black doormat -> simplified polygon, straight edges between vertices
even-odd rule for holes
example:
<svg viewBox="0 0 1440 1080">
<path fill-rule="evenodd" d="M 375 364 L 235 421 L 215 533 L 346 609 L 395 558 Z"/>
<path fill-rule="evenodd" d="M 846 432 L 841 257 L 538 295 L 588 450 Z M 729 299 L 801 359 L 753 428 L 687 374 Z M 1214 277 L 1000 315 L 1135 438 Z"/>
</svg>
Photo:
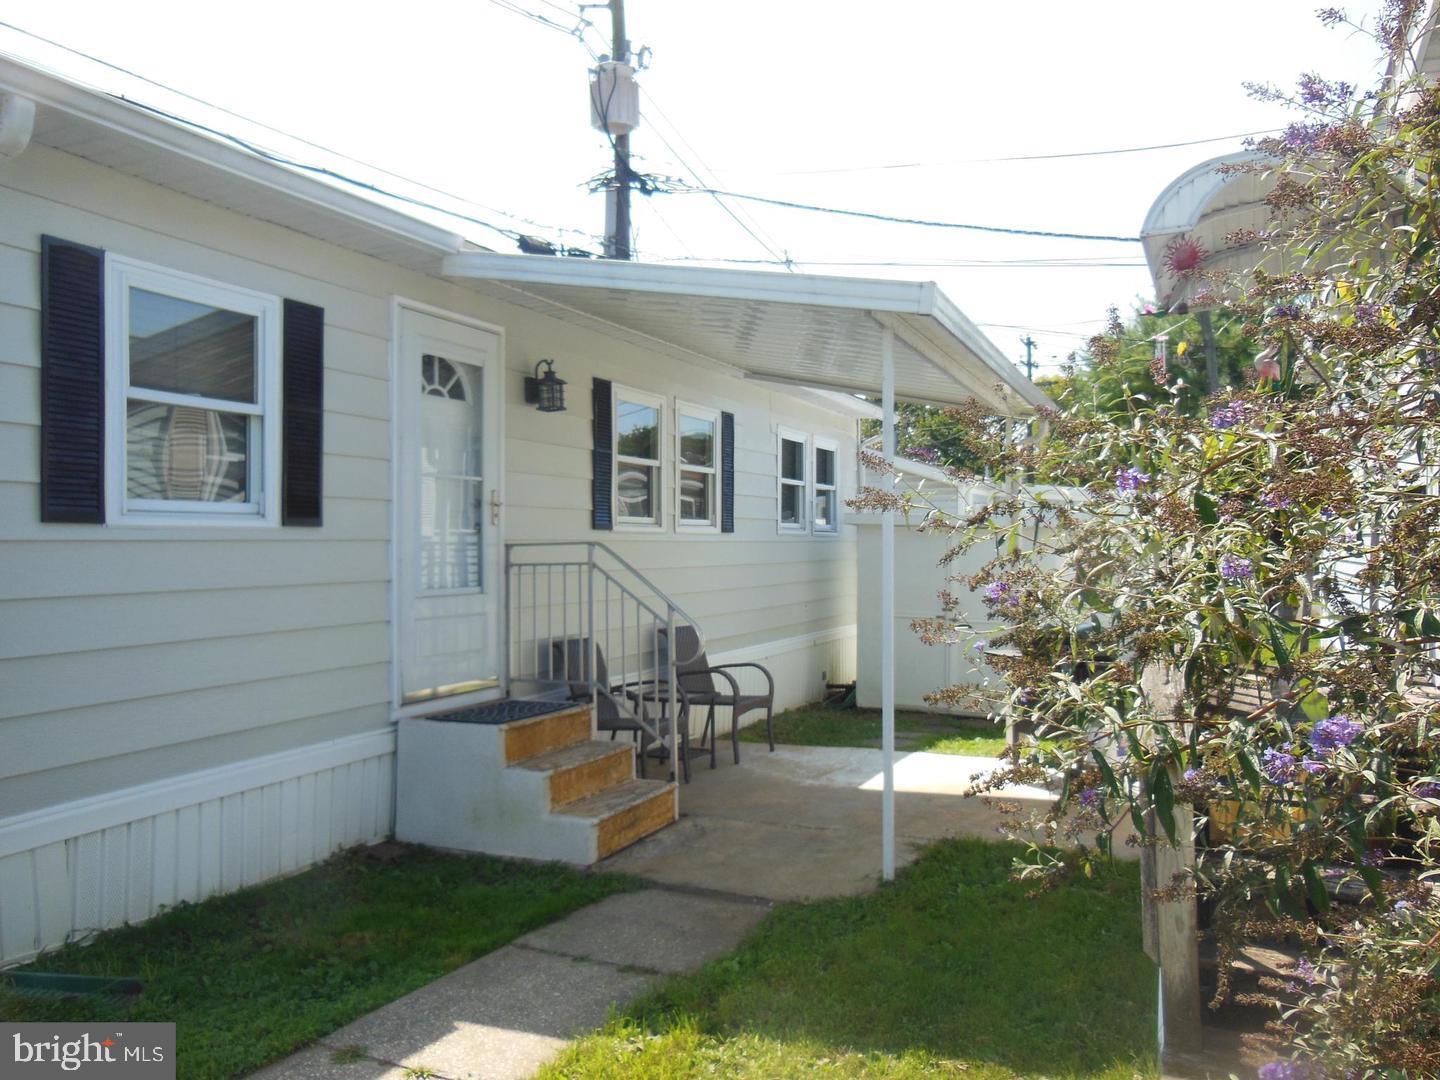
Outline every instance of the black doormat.
<svg viewBox="0 0 1440 1080">
<path fill-rule="evenodd" d="M 435 721 L 495 725 L 527 719 L 574 708 L 576 703 L 569 702 L 518 700 L 501 700 L 446 713 L 426 716 L 422 719 Z"/>
</svg>

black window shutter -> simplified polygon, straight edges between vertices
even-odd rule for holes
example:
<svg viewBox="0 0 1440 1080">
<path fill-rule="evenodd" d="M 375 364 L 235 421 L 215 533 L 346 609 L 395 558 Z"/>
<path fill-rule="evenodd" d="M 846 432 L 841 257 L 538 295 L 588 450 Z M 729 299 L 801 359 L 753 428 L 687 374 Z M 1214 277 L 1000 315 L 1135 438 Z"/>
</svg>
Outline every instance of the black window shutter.
<svg viewBox="0 0 1440 1080">
<path fill-rule="evenodd" d="M 729 412 L 721 412 L 721 445 L 720 463 L 721 467 L 720 520 L 721 533 L 735 533 L 734 497 L 734 414 Z"/>
<path fill-rule="evenodd" d="M 104 254 L 101 250 L 44 235 L 41 240 L 40 518 L 44 522 L 99 523 L 105 522 L 105 441 Z"/>
<path fill-rule="evenodd" d="M 324 392 L 324 313 L 323 308 L 286 298 L 283 305 L 282 351 L 283 374 L 282 477 L 282 525 L 316 527 L 322 525 L 323 428 Z"/>
<path fill-rule="evenodd" d="M 610 381 L 594 378 L 592 386 L 592 528 L 599 530 L 613 530 L 612 490 L 614 462 L 613 447 L 612 390 Z"/>
</svg>

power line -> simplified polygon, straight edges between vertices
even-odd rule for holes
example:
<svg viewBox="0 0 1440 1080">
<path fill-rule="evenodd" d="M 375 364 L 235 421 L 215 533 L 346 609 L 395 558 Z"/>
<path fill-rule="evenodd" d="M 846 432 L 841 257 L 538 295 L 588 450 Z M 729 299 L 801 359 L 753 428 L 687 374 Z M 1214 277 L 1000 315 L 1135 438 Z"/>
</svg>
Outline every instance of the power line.
<svg viewBox="0 0 1440 1080">
<path fill-rule="evenodd" d="M 488 0 L 492 5 L 527 19 L 545 27 L 556 30 L 574 38 L 588 51 L 594 60 L 598 60 L 598 55 L 584 38 L 585 31 L 594 27 L 580 12 L 571 12 L 557 4 L 547 5 L 575 18 L 577 22 L 574 27 L 568 27 L 540 13 L 529 10 L 510 0 Z"/>
<path fill-rule="evenodd" d="M 815 169 L 778 171 L 771 175 L 818 175 L 921 168 L 955 165 L 982 164 L 1088 158 L 1131 154 L 1186 147 L 1271 134 L 1280 130 L 1274 128 L 1185 141 L 1089 151 L 1050 153 L 947 160 L 931 162 L 909 162 Z"/>
<path fill-rule="evenodd" d="M 938 228 L 974 231 L 995 234 L 1109 242 L 1140 243 L 1139 237 L 1099 234 L 1090 234 L 1028 229 L 930 220 L 887 215 L 876 212 L 829 207 L 706 187 L 680 187 L 660 190 L 670 193 L 689 194 L 706 194 L 786 208 L 899 224 Z"/>
<path fill-rule="evenodd" d="M 557 233 L 574 235 L 598 242 L 601 237 L 580 229 L 543 223 L 505 210 L 489 206 L 371 163 L 238 112 L 152 78 L 113 62 L 0 19 L 0 26 L 224 115 L 380 174 L 465 205 L 475 207 L 527 225 Z M 252 153 L 305 171 L 329 173 L 333 178 L 362 187 L 464 220 L 470 220 L 489 228 L 496 228 L 489 223 L 446 208 L 410 198 L 324 168 L 294 160 L 227 133 L 121 95 L 111 93 L 112 97 L 235 143 Z"/>
<path fill-rule="evenodd" d="M 720 198 L 718 193 L 710 192 L 716 204 L 779 264 L 793 269 L 792 260 L 786 255 L 782 256 L 727 204 Z M 693 146 L 650 94 L 642 87 L 641 92 L 655 112 L 696 155 L 701 164 L 706 165 Z M 697 183 L 704 185 L 705 181 L 697 170 L 688 163 L 658 128 L 653 128 L 657 136 L 681 166 L 693 176 Z"/>
<path fill-rule="evenodd" d="M 853 267 L 857 266 L 935 268 L 987 268 L 1046 269 L 1141 268 L 1147 266 L 1143 260 L 1039 259 L 975 259 L 897 260 L 818 260 L 806 259 L 804 265 L 808 267 Z M 657 261 L 718 263 L 744 265 L 786 265 L 776 259 L 710 257 L 693 255 L 662 257 Z"/>
</svg>

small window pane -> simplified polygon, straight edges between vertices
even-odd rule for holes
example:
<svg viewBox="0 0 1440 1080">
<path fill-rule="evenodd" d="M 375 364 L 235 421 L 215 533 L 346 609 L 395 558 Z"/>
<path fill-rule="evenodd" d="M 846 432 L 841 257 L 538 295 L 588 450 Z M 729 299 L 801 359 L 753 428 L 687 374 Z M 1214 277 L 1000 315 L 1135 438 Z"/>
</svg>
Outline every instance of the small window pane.
<svg viewBox="0 0 1440 1080">
<path fill-rule="evenodd" d="M 129 338 L 130 382 L 136 387 L 254 404 L 256 400 L 256 365 L 257 317 L 134 288 L 129 290 L 130 317 Z"/>
<path fill-rule="evenodd" d="M 714 474 L 683 470 L 680 475 L 680 513 L 682 521 L 709 524 L 713 522 L 713 492 Z"/>
<path fill-rule="evenodd" d="M 835 451 L 827 449 L 816 448 L 816 474 L 815 478 L 817 484 L 833 486 L 835 482 Z"/>
<path fill-rule="evenodd" d="M 126 490 L 129 498 L 244 503 L 249 501 L 248 480 L 249 418 L 245 415 L 131 400 L 127 408 Z"/>
<path fill-rule="evenodd" d="M 816 493 L 815 500 L 815 507 L 814 524 L 817 529 L 829 530 L 835 528 L 835 500 L 836 496 L 834 491 L 825 491 Z"/>
<path fill-rule="evenodd" d="M 617 407 L 617 452 L 624 456 L 659 460 L 659 411 L 656 407 L 620 400 Z"/>
<path fill-rule="evenodd" d="M 655 521 L 657 515 L 655 495 L 658 484 L 658 468 L 622 463 L 619 467 L 617 482 L 618 517 L 623 520 Z"/>
<path fill-rule="evenodd" d="M 680 430 L 680 455 L 682 464 L 714 467 L 715 421 L 686 415 L 682 413 L 679 420 Z"/>
<path fill-rule="evenodd" d="M 782 524 L 800 526 L 804 524 L 801 514 L 801 506 L 804 488 L 797 485 L 782 485 L 781 493 L 780 519 Z"/>
<path fill-rule="evenodd" d="M 787 439 L 781 439 L 781 476 L 787 479 L 801 481 L 805 479 L 804 461 L 805 451 L 805 446 L 804 442 Z"/>
</svg>

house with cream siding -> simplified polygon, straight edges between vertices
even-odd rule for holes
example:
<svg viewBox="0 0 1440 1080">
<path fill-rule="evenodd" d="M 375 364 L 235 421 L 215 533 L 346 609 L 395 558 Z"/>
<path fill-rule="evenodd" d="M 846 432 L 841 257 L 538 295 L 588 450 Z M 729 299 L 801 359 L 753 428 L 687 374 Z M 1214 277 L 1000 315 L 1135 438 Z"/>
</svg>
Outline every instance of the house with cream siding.
<svg viewBox="0 0 1440 1080">
<path fill-rule="evenodd" d="M 681 714 L 669 643 L 690 626 L 713 664 L 762 665 L 734 669 L 742 693 L 771 692 L 775 710 L 818 699 L 826 683 L 856 678 L 857 536 L 842 507 L 856 491 L 858 422 L 876 409 L 856 394 L 879 392 L 882 352 L 900 397 L 945 403 L 977 397 L 1023 410 L 1044 400 L 933 285 L 495 254 L 438 224 L 146 109 L 7 59 L 0 59 L 0 964 L 188 902 L 299 870 L 344 847 L 392 837 L 517 856 L 590 862 L 673 820 L 685 803 L 676 727 L 701 732 L 702 710 Z M 607 705 L 642 719 L 639 744 L 606 723 Z M 547 378 L 563 380 L 563 410 L 537 409 Z M 647 743 L 667 759 L 637 768 L 636 750 Z M 708 737 L 728 729 L 724 707 Z"/>
</svg>

